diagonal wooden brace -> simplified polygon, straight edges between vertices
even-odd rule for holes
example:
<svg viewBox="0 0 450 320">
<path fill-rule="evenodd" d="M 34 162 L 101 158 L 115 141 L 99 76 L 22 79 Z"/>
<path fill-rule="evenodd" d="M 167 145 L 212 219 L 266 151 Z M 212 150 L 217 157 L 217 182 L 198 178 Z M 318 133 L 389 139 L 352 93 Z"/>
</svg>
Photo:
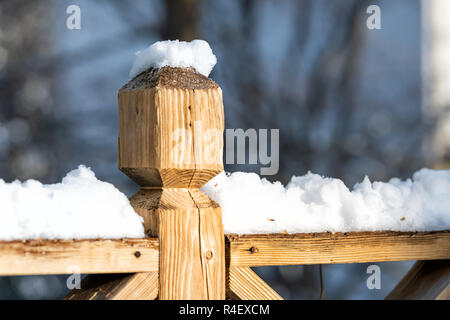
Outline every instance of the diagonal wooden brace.
<svg viewBox="0 0 450 320">
<path fill-rule="evenodd" d="M 450 260 L 435 260 L 433 261 L 417 261 L 407 274 L 385 299 L 389 300 L 450 300 Z"/>
<path fill-rule="evenodd" d="M 153 300 L 158 297 L 159 281 L 157 272 L 150 272 L 148 273 L 124 274 L 89 275 L 81 282 L 81 288 L 72 290 L 63 300 Z"/>
<path fill-rule="evenodd" d="M 276 292 L 253 271 L 252 271 L 250 267 L 230 267 L 227 279 L 227 297 L 234 300 L 283 300 L 283 298 Z"/>
</svg>

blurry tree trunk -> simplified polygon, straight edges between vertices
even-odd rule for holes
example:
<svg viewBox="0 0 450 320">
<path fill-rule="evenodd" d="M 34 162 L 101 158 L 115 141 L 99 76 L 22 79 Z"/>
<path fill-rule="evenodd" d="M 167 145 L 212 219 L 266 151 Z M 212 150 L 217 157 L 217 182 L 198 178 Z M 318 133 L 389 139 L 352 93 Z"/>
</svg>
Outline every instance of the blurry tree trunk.
<svg viewBox="0 0 450 320">
<path fill-rule="evenodd" d="M 48 1 L 0 1 L 0 178 L 7 180 L 37 178 L 45 181 L 53 180 L 60 175 L 60 167 L 64 165 L 64 160 L 55 161 L 56 156 L 63 154 L 70 155 L 64 143 L 60 143 L 61 137 L 67 128 L 67 124 L 61 124 L 57 120 L 52 109 L 54 104 L 54 90 L 52 84 L 54 80 L 54 61 L 41 69 L 38 67 L 51 52 L 53 39 L 52 29 L 58 27 L 52 24 L 52 11 Z M 0 296 L 8 298 L 19 299 L 30 297 L 29 287 L 36 283 L 29 279 L 26 286 L 22 286 L 24 278 L 20 277 L 0 278 Z M 45 281 L 45 290 L 39 290 L 33 298 L 39 297 L 58 298 L 57 292 L 51 290 L 56 288 L 50 284 L 55 282 L 55 276 L 49 276 L 36 281 Z"/>
<path fill-rule="evenodd" d="M 450 167 L 450 19 L 448 19 L 448 13 L 450 10 L 450 1 L 446 0 L 422 0 L 422 27 L 423 31 L 422 48 L 423 110 L 426 119 L 432 122 L 434 126 L 430 137 L 427 137 L 425 143 L 425 155 L 427 162 L 437 167 Z"/>
<path fill-rule="evenodd" d="M 166 10 L 166 18 L 163 23 L 161 34 L 163 39 L 173 40 L 177 39 L 185 41 L 190 41 L 198 37 L 198 33 L 197 24 L 199 20 L 199 12 L 201 5 L 201 0 L 165 0 Z"/>
<path fill-rule="evenodd" d="M 2 2 L 0 9 L 0 28 L 2 36 L 0 40 L 0 54 L 3 58 L 0 68 L 2 75 L 0 79 L 0 131 L 6 132 L 6 138 L 0 139 L 0 177 L 9 180 L 17 178 L 22 179 L 32 178 L 47 179 L 57 176 L 53 155 L 57 153 L 58 144 L 55 139 L 60 135 L 62 127 L 56 120 L 52 112 L 53 96 L 52 82 L 53 78 L 53 67 L 48 67 L 44 71 L 35 69 L 40 62 L 38 57 L 47 56 L 51 50 L 51 34 L 50 29 L 54 27 L 50 22 L 49 16 L 51 12 L 44 1 L 14 3 Z"/>
</svg>

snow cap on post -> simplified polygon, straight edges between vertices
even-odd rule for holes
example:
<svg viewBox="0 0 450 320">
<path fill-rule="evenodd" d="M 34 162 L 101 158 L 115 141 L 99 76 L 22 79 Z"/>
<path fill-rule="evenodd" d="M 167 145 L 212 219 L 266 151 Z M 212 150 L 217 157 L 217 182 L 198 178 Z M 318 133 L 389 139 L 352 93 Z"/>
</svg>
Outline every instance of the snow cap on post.
<svg viewBox="0 0 450 320">
<path fill-rule="evenodd" d="M 207 76 L 217 61 L 207 41 L 195 40 L 189 43 L 176 40 L 157 42 L 137 55 L 131 74 L 134 78 L 124 85 L 119 92 L 119 128 L 120 132 L 119 165 L 120 169 L 137 183 L 146 187 L 200 187 L 223 170 L 223 140 L 224 120 L 222 92 L 219 86 Z"/>
<path fill-rule="evenodd" d="M 194 40 L 190 42 L 175 40 L 167 40 L 165 41 L 158 41 L 142 51 L 137 52 L 130 74 L 131 79 L 137 76 L 137 75 L 150 68 L 174 67 L 183 68 L 192 68 L 207 78 L 217 62 L 216 56 L 213 53 L 211 48 L 207 42 L 203 40 Z"/>
</svg>

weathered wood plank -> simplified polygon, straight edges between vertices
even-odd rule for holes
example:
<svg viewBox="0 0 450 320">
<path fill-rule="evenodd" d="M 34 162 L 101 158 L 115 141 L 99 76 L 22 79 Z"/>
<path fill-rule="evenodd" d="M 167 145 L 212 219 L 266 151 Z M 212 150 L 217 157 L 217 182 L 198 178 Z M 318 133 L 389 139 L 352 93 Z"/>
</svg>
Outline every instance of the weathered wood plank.
<svg viewBox="0 0 450 320">
<path fill-rule="evenodd" d="M 301 234 L 240 235 L 227 235 L 227 246 L 230 250 L 227 259 L 230 266 L 258 266 L 281 265 L 321 264 L 344 263 L 355 263 L 385 261 L 424 260 L 450 259 L 450 231 L 436 232 L 372 232 Z"/>
<path fill-rule="evenodd" d="M 282 300 L 284 299 L 268 285 L 253 271 L 248 267 L 230 267 L 227 285 L 227 295 L 230 299 L 237 300 Z"/>
<path fill-rule="evenodd" d="M 150 272 L 148 273 L 124 274 L 92 275 L 89 275 L 83 279 L 80 289 L 73 289 L 63 300 L 153 300 L 158 297 L 159 281 L 157 272 Z"/>
<path fill-rule="evenodd" d="M 386 298 L 389 300 L 429 300 L 438 299 L 442 300 L 446 299 L 450 299 L 450 260 L 437 260 L 435 261 L 417 261 L 411 269 Z"/>
<path fill-rule="evenodd" d="M 70 274 L 76 271 L 83 273 L 125 273 L 158 271 L 159 261 L 159 246 L 158 239 L 152 238 L 145 238 L 141 239 L 126 239 L 110 240 L 106 239 L 86 240 L 48 240 L 0 241 L 0 275 L 4 276 L 9 275 L 65 274 Z"/>
</svg>

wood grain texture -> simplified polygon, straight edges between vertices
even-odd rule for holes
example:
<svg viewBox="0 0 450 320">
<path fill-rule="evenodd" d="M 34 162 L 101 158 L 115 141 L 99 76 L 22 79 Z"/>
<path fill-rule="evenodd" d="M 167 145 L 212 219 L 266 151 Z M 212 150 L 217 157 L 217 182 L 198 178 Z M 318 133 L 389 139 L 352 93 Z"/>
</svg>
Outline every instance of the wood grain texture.
<svg viewBox="0 0 450 320">
<path fill-rule="evenodd" d="M 389 300 L 431 300 L 435 299 L 442 300 L 450 300 L 450 260 L 436 260 L 434 261 L 417 261 L 411 269 L 386 298 Z"/>
<path fill-rule="evenodd" d="M 150 190 L 141 189 L 136 196 L 131 198 L 132 205 L 139 214 L 144 217 L 145 229 L 158 235 L 160 242 L 160 299 L 225 299 L 225 248 L 221 212 L 221 208 L 197 189 L 172 188 L 174 189 Z"/>
<path fill-rule="evenodd" d="M 157 272 L 151 272 L 147 273 L 124 274 L 102 275 L 89 275 L 83 279 L 80 289 L 73 289 L 63 300 L 155 300 L 158 296 L 158 286 L 159 284 Z"/>
<path fill-rule="evenodd" d="M 87 273 L 124 273 L 157 271 L 159 266 L 159 246 L 158 239 L 150 238 L 130 239 L 108 240 L 104 239 L 90 240 L 36 240 L 0 242 L 0 275 L 4 276 L 9 275 L 65 274 L 70 274 L 74 272 Z"/>
<path fill-rule="evenodd" d="M 348 263 L 376 262 L 381 261 L 424 260 L 450 259 L 450 231 L 442 231 L 438 232 L 369 232 L 341 233 L 299 234 L 241 235 L 227 235 L 227 246 L 230 250 L 227 259 L 230 266 L 257 266 Z"/>
<path fill-rule="evenodd" d="M 222 300 L 225 299 L 225 242 L 223 225 L 222 220 L 222 212 L 220 207 L 199 190 L 188 190 L 198 209 L 199 222 L 200 245 L 202 272 L 207 290 L 207 295 L 208 299 Z"/>
<path fill-rule="evenodd" d="M 159 237 L 160 249 L 159 299 L 225 299 L 225 247 L 221 212 L 221 208 L 199 191 L 200 187 L 223 170 L 222 156 L 223 148 L 224 115 L 221 89 L 211 80 L 199 75 L 193 69 L 167 68 L 159 70 L 149 70 L 138 76 L 119 91 L 119 168 L 132 179 L 141 186 L 141 190 L 130 199 L 132 206 L 144 219 L 145 230 L 148 234 Z"/>
<path fill-rule="evenodd" d="M 230 299 L 237 300 L 282 300 L 284 299 L 269 286 L 253 271 L 248 267 L 231 267 L 229 271 L 229 275 L 227 279 L 227 295 Z"/>
<path fill-rule="evenodd" d="M 222 93 L 219 87 L 199 90 L 189 89 L 172 89 L 157 87 L 143 90 L 130 90 L 122 89 L 119 93 L 119 168 L 132 179 L 142 187 L 149 186 L 199 188 L 204 184 L 223 170 L 222 156 L 223 152 L 223 137 L 224 123 Z"/>
</svg>

